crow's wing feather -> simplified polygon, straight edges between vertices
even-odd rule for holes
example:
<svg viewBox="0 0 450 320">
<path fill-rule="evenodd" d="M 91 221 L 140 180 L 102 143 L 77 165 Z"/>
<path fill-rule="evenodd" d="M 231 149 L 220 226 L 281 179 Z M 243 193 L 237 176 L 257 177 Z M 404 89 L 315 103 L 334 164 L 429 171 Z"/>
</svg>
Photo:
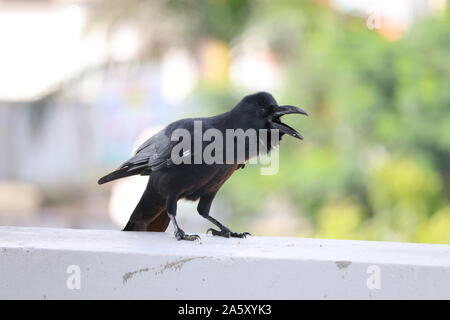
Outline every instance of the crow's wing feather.
<svg viewBox="0 0 450 320">
<path fill-rule="evenodd" d="M 150 169 L 152 171 L 156 171 L 161 169 L 170 167 L 175 165 L 171 159 L 172 148 L 180 142 L 178 141 L 172 141 L 170 137 L 175 129 L 183 128 L 189 131 L 193 131 L 193 121 L 198 119 L 183 119 L 173 123 L 150 138 L 141 145 L 137 150 L 134 156 L 120 166 L 120 169 L 126 169 L 130 171 Z M 184 149 L 183 157 L 192 157 L 190 147 L 188 150 Z"/>
<path fill-rule="evenodd" d="M 177 142 L 175 141 L 171 141 L 169 136 L 166 134 L 165 130 L 162 130 L 143 143 L 137 150 L 134 156 L 120 166 L 121 169 L 129 169 L 126 171 L 132 171 L 141 169 L 149 169 L 153 171 L 163 168 L 165 163 L 169 164 L 171 156 L 171 151 L 173 147 Z"/>
</svg>

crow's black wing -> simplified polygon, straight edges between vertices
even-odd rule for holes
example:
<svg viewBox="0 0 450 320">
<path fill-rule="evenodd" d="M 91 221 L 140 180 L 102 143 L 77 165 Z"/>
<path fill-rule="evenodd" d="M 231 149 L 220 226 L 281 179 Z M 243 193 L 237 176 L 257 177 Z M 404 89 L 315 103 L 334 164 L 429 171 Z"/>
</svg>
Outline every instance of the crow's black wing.
<svg viewBox="0 0 450 320">
<path fill-rule="evenodd" d="M 190 138 L 194 138 L 194 121 L 202 121 L 203 130 L 210 127 L 209 123 L 203 122 L 204 118 L 190 118 L 188 119 L 184 119 L 174 122 L 150 138 L 137 149 L 134 156 L 120 166 L 120 169 L 126 169 L 130 172 L 131 171 L 144 169 L 154 171 L 173 166 L 182 162 L 187 158 L 193 158 L 195 152 L 202 152 L 202 149 L 192 151 L 192 141 L 184 142 L 181 149 L 176 151 L 183 151 L 183 154 L 176 155 L 180 157 L 176 162 L 172 161 L 172 149 L 181 141 L 178 133 L 173 140 L 171 139 L 176 130 L 182 129 L 188 132 Z"/>
<path fill-rule="evenodd" d="M 103 177 L 97 182 L 101 184 L 124 177 L 139 174 L 147 174 L 152 171 L 156 171 L 161 169 L 170 167 L 176 165 L 172 160 L 172 149 L 181 141 L 177 140 L 171 141 L 172 133 L 177 129 L 186 129 L 192 136 L 194 126 L 193 121 L 198 119 L 183 119 L 173 123 L 150 138 L 141 145 L 136 151 L 135 155 L 121 165 L 118 169 Z M 183 163 L 185 158 L 192 157 L 191 148 L 191 143 L 187 144 L 183 144 L 183 153 L 177 163 Z"/>
<path fill-rule="evenodd" d="M 162 130 L 150 138 L 138 148 L 134 156 L 120 166 L 120 169 L 125 169 L 129 172 L 144 169 L 154 171 L 167 167 L 172 166 L 171 156 L 172 148 L 179 142 L 170 140 L 170 135 L 166 133 L 166 130 Z"/>
</svg>

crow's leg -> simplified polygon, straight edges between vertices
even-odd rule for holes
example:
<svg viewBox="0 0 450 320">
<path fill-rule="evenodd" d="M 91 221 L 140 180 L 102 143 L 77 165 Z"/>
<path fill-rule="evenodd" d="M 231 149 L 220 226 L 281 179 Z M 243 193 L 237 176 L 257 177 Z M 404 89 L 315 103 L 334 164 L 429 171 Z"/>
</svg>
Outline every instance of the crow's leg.
<svg viewBox="0 0 450 320">
<path fill-rule="evenodd" d="M 209 215 L 210 208 L 213 200 L 215 196 L 215 193 L 202 196 L 199 202 L 197 209 L 200 215 L 211 222 L 221 230 L 219 231 L 211 228 L 207 230 L 207 233 L 210 232 L 215 236 L 220 236 L 229 238 L 230 237 L 244 238 L 251 233 L 246 232 L 242 233 L 237 233 L 232 231 L 227 227 Z"/>
<path fill-rule="evenodd" d="M 175 198 L 168 198 L 168 199 L 166 203 L 167 213 L 175 229 L 175 230 L 174 234 L 178 241 L 179 240 L 187 240 L 191 241 L 196 240 L 200 240 L 199 236 L 195 234 L 189 235 L 191 234 L 186 234 L 179 226 L 176 220 L 177 203 L 177 199 Z"/>
</svg>

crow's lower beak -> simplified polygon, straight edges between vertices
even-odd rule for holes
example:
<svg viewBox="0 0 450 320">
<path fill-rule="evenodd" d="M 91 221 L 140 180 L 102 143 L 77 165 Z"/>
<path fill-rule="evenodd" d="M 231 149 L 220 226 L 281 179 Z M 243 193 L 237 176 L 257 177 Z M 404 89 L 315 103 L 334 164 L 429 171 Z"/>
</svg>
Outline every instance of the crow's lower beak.
<svg viewBox="0 0 450 320">
<path fill-rule="evenodd" d="M 299 139 L 303 141 L 303 136 L 294 129 L 287 125 L 281 122 L 280 117 L 289 114 L 302 114 L 308 116 L 308 114 L 302 109 L 294 106 L 288 105 L 284 105 L 282 106 L 277 106 L 272 114 L 272 118 L 271 120 L 273 129 L 277 129 L 283 134 L 287 134 Z"/>
</svg>

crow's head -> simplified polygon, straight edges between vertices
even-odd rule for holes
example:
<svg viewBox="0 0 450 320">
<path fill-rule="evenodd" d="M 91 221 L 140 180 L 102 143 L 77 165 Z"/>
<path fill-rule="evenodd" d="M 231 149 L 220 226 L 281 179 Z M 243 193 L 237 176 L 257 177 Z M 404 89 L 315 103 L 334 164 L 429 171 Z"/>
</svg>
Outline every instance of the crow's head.
<svg viewBox="0 0 450 320">
<path fill-rule="evenodd" d="M 280 118 L 284 115 L 289 114 L 298 114 L 309 115 L 303 109 L 290 105 L 279 105 L 271 94 L 266 92 L 259 92 L 254 94 L 244 97 L 234 109 L 233 111 L 240 117 L 241 121 L 247 122 L 247 127 L 251 127 L 257 129 L 278 129 L 280 132 L 280 136 L 287 134 L 299 139 L 304 139 L 296 130 L 281 122 Z"/>
</svg>

